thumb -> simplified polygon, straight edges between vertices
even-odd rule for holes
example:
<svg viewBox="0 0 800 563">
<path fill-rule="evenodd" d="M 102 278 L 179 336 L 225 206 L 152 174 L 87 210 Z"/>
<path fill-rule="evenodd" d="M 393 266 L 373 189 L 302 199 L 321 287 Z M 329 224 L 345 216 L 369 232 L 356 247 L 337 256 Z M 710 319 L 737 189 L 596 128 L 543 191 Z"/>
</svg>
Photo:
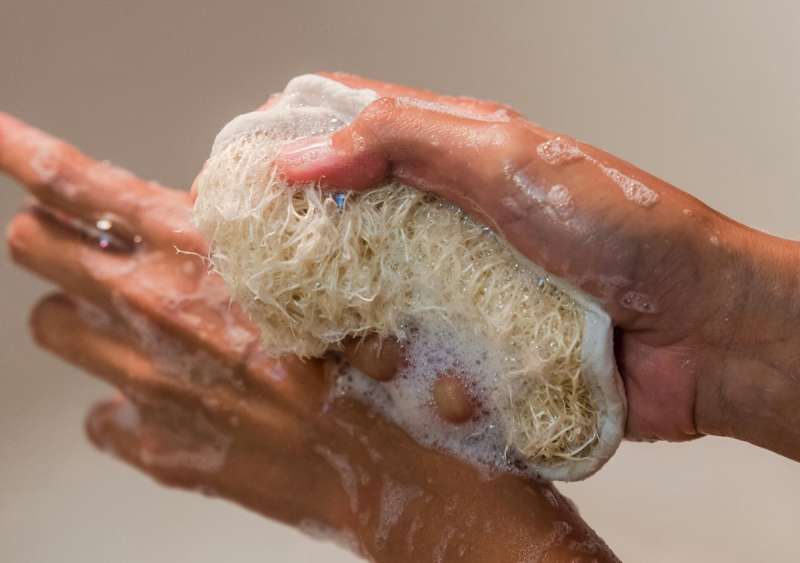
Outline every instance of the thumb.
<svg viewBox="0 0 800 563">
<path fill-rule="evenodd" d="M 302 138 L 284 146 L 275 162 L 278 172 L 291 183 L 304 184 L 312 182 L 319 182 L 327 187 L 351 190 L 365 189 L 378 183 L 388 174 L 389 162 L 374 146 L 368 151 L 354 143 L 354 137 L 358 137 L 352 125 L 338 131 L 332 137 L 327 135 Z"/>
<path fill-rule="evenodd" d="M 506 125 L 510 118 L 506 112 L 489 113 L 468 107 L 402 97 L 396 98 L 385 97 L 375 101 L 362 111 L 354 122 L 330 135 L 307 137 L 285 145 L 276 160 L 277 170 L 291 183 L 319 182 L 327 189 L 359 190 L 371 187 L 390 175 L 421 189 L 437 190 L 431 184 L 439 172 L 448 176 L 453 163 L 459 168 L 481 152 L 481 158 L 486 160 L 486 151 L 496 137 L 500 124 Z"/>
<path fill-rule="evenodd" d="M 290 183 L 320 182 L 325 190 L 357 190 L 370 188 L 387 176 L 449 200 L 501 235 L 526 258 L 598 299 L 619 326 L 636 329 L 651 326 L 673 301 L 666 288 L 686 286 L 696 277 L 685 255 L 691 250 L 687 245 L 710 219 L 696 200 L 662 181 L 613 156 L 575 140 L 560 137 L 524 120 L 476 113 L 423 100 L 381 98 L 366 108 L 352 124 L 329 136 L 303 140 L 286 146 L 277 159 L 278 170 Z M 704 220 L 687 225 L 686 210 Z"/>
</svg>

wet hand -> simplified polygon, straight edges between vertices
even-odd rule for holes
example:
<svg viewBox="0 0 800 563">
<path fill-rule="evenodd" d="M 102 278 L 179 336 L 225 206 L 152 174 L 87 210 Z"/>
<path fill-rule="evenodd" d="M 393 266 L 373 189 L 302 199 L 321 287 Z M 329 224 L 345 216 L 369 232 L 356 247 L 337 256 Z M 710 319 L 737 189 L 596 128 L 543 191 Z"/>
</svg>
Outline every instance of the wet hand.
<svg viewBox="0 0 800 563">
<path fill-rule="evenodd" d="M 329 190 L 366 189 L 390 178 L 449 199 L 501 234 L 528 258 L 595 297 L 608 310 L 618 329 L 617 356 L 629 399 L 628 438 L 686 440 L 706 434 L 733 435 L 800 460 L 800 419 L 789 403 L 800 395 L 793 381 L 797 341 L 783 337 L 787 330 L 796 331 L 798 249 L 795 244 L 746 228 L 719 214 L 687 194 L 620 159 L 579 141 L 550 132 L 503 106 L 489 102 L 441 96 L 345 75 L 328 75 L 351 86 L 373 88 L 380 96 L 350 125 L 329 136 L 301 140 L 286 146 L 278 160 L 279 171 L 292 183 L 318 182 Z M 765 392 L 775 385 L 781 393 Z"/>
<path fill-rule="evenodd" d="M 114 385 L 121 394 L 94 408 L 86 424 L 92 441 L 163 483 L 227 498 L 260 513 L 314 533 L 330 534 L 377 561 L 441 560 L 478 561 L 516 561 L 535 552 L 556 560 L 613 560 L 613 556 L 550 485 L 530 482 L 508 475 L 486 476 L 467 464 L 414 443 L 405 433 L 355 401 L 331 396 L 334 358 L 305 362 L 293 358 L 269 359 L 260 350 L 257 330 L 231 302 L 220 279 L 206 270 L 207 245 L 190 224 L 190 195 L 142 180 L 119 168 L 90 159 L 71 146 L 0 113 L 0 168 L 26 186 L 36 202 L 14 218 L 7 232 L 11 255 L 20 265 L 57 284 L 61 291 L 41 301 L 32 312 L 31 326 L 38 344 Z M 370 341 L 347 347 L 340 353 L 376 379 L 390 378 L 403 353 L 393 344 Z M 464 398 L 445 384 L 439 394 L 443 416 L 464 416 Z"/>
</svg>

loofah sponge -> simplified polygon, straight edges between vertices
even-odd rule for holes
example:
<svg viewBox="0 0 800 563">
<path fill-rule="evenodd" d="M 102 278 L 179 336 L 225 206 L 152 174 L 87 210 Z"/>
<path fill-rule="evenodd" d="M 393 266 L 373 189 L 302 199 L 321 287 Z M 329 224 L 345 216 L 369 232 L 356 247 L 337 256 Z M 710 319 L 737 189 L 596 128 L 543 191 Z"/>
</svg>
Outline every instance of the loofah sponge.
<svg viewBox="0 0 800 563">
<path fill-rule="evenodd" d="M 584 294 L 543 272 L 485 226 L 437 196 L 392 183 L 367 192 L 354 192 L 334 197 L 311 186 L 301 189 L 286 187 L 276 175 L 272 162 L 283 143 L 300 137 L 331 132 L 350 122 L 376 95 L 370 90 L 353 90 L 332 80 L 312 75 L 292 79 L 276 106 L 234 118 L 217 136 L 210 157 L 196 182 L 195 224 L 213 242 L 211 260 L 234 296 L 261 329 L 265 351 L 277 355 L 321 356 L 346 340 L 374 334 L 398 339 L 406 345 L 408 361 L 393 382 L 378 384 L 349 368 L 340 377 L 338 391 L 371 403 L 425 444 L 445 449 L 473 462 L 553 479 L 578 480 L 597 470 L 613 453 L 621 439 L 625 415 L 624 392 L 613 359 L 611 323 L 607 315 Z M 464 425 L 447 425 L 432 413 L 430 394 L 436 375 L 447 372 L 461 377 L 481 404 L 480 414 Z"/>
</svg>

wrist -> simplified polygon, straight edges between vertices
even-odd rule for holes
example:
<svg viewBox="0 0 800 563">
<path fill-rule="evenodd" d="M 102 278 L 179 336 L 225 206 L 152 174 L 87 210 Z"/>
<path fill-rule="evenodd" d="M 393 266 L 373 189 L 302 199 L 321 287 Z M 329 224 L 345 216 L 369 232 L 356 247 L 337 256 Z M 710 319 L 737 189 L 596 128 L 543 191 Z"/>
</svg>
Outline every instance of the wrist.
<svg viewBox="0 0 800 563">
<path fill-rule="evenodd" d="M 573 561 L 577 558 L 590 556 L 595 561 L 617 561 L 609 549 L 580 518 L 573 505 L 548 484 L 531 482 L 509 475 L 490 477 L 480 475 L 472 468 L 446 462 L 453 471 L 447 482 L 435 481 L 403 491 L 403 485 L 390 479 L 382 484 L 382 494 L 376 496 L 374 505 L 368 510 L 358 534 L 365 555 L 380 563 L 457 559 L 466 563 L 490 561 L 499 563 L 521 560 L 525 554 L 540 553 L 549 561 Z M 418 491 L 408 495 L 409 490 Z"/>
<path fill-rule="evenodd" d="M 728 224 L 721 229 L 720 240 L 728 242 L 724 251 L 730 253 L 730 269 L 723 269 L 720 285 L 728 284 L 738 288 L 718 320 L 723 326 L 717 362 L 712 377 L 698 379 L 696 414 L 698 429 L 705 433 L 734 437 L 769 449 L 795 459 L 800 459 L 800 380 L 797 376 L 800 362 L 800 248 L 797 243 L 775 237 L 735 224 Z"/>
</svg>

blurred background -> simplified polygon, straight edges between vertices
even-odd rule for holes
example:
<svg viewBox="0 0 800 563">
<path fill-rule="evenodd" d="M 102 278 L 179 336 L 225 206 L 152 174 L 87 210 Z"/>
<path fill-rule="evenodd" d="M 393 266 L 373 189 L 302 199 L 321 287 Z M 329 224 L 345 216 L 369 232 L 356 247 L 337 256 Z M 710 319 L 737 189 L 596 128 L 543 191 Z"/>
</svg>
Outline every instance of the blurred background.
<svg viewBox="0 0 800 563">
<path fill-rule="evenodd" d="M 0 8 L 0 108 L 74 143 L 98 159 L 109 159 L 149 179 L 187 188 L 208 153 L 214 134 L 229 118 L 257 106 L 294 75 L 317 70 L 341 70 L 445 92 L 494 99 L 511 104 L 541 124 L 600 146 L 671 182 L 740 221 L 788 238 L 800 238 L 798 211 L 800 180 L 800 3 L 788 1 L 557 2 L 395 1 L 110 2 L 102 0 L 73 2 L 5 1 Z M 232 562 L 355 561 L 349 554 L 221 501 L 166 489 L 90 447 L 83 435 L 83 416 L 92 401 L 109 394 L 109 389 L 34 347 L 27 331 L 27 310 L 48 287 L 12 266 L 5 251 L 0 260 L 0 558 L 9 562 Z M 625 561 L 798 561 L 797 524 L 800 519 L 800 465 L 745 444 L 710 438 L 687 444 L 625 444 L 604 470 L 586 482 L 559 487 L 579 505 L 585 518 Z M 5 225 L 24 200 L 20 188 L 0 177 L 0 222 Z"/>
</svg>

